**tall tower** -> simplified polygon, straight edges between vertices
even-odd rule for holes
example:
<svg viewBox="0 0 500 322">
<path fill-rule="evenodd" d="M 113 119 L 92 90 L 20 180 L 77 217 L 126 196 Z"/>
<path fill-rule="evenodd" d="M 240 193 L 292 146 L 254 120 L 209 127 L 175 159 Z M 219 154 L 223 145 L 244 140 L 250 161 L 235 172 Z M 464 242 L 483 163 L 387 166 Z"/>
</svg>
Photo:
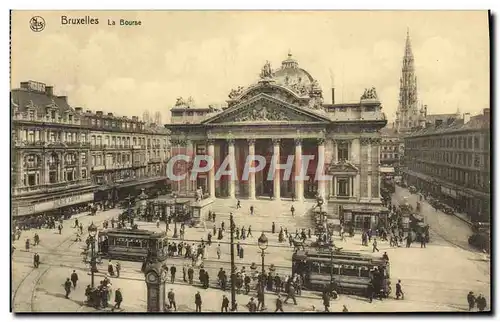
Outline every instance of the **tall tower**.
<svg viewBox="0 0 500 322">
<path fill-rule="evenodd" d="M 398 108 L 396 114 L 396 130 L 403 133 L 411 131 L 411 128 L 419 125 L 419 113 L 417 101 L 418 100 L 417 91 L 417 78 L 415 74 L 414 60 L 409 33 L 409 29 L 408 28 L 407 33 L 402 69 L 402 75 L 400 79 L 400 91 Z"/>
<path fill-rule="evenodd" d="M 154 118 L 154 122 L 157 126 L 161 126 L 162 124 L 162 117 L 160 112 L 156 110 Z"/>
<path fill-rule="evenodd" d="M 151 120 L 150 115 L 148 111 L 144 111 L 143 114 L 143 122 L 145 122 L 146 126 L 149 126 L 151 122 Z"/>
</svg>

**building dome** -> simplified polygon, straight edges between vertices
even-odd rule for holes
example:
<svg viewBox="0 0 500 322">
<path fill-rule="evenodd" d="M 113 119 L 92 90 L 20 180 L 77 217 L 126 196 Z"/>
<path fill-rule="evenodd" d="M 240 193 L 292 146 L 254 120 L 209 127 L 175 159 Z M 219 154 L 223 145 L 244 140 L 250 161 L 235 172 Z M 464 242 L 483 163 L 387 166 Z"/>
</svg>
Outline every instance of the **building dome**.
<svg viewBox="0 0 500 322">
<path fill-rule="evenodd" d="M 284 86 L 289 86 L 295 84 L 300 84 L 305 86 L 309 88 L 312 84 L 314 80 L 312 76 L 308 72 L 301 68 L 299 68 L 298 62 L 293 58 L 290 52 L 286 60 L 282 61 L 282 67 L 275 71 L 274 75 L 274 79 L 277 84 Z"/>
</svg>

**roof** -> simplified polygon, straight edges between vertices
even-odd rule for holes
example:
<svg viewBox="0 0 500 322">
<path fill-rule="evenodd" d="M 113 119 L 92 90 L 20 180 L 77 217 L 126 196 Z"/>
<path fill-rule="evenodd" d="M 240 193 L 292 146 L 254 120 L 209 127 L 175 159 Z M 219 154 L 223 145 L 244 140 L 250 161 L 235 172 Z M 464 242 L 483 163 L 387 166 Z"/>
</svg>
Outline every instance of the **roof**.
<svg viewBox="0 0 500 322">
<path fill-rule="evenodd" d="M 407 135 L 407 137 L 415 137 L 431 135 L 435 135 L 458 132 L 466 131 L 471 130 L 469 131 L 484 130 L 489 131 L 490 127 L 490 118 L 482 113 L 481 115 L 477 115 L 470 118 L 469 122 L 465 123 L 463 119 L 458 119 L 454 120 L 451 124 L 447 124 L 446 122 L 441 125 L 437 126 L 433 124 L 425 128 L 420 129 Z M 441 115 L 447 115 L 446 113 Z"/>
<path fill-rule="evenodd" d="M 390 128 L 386 126 L 387 127 L 385 127 L 381 129 L 380 130 L 381 135 L 387 137 L 398 137 L 398 134 L 396 129 L 394 128 Z"/>
<path fill-rule="evenodd" d="M 18 111 L 22 113 L 27 111 L 30 107 L 35 109 L 38 115 L 45 116 L 48 108 L 53 108 L 57 109 L 60 114 L 64 113 L 67 111 L 75 113 L 74 109 L 70 107 L 65 96 L 48 95 L 44 93 L 21 88 L 11 90 L 11 108 L 17 107 Z"/>
<path fill-rule="evenodd" d="M 460 114 L 454 113 L 451 114 L 429 114 L 425 117 L 426 121 L 431 123 L 434 124 L 436 120 L 446 120 L 452 118 L 458 118 Z"/>
</svg>

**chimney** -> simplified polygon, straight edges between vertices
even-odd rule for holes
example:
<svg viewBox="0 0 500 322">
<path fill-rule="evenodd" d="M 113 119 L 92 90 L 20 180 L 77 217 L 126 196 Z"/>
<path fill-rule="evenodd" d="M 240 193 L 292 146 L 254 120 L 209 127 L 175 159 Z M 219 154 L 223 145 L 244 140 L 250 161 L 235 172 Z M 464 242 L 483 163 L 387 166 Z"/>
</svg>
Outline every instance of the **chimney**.
<svg viewBox="0 0 500 322">
<path fill-rule="evenodd" d="M 102 117 L 103 116 L 103 112 L 101 111 L 96 111 L 96 115 Z"/>
<path fill-rule="evenodd" d="M 45 92 L 47 96 L 53 96 L 53 86 L 45 86 Z"/>
<path fill-rule="evenodd" d="M 21 88 L 24 89 L 29 89 L 29 82 L 21 82 L 20 85 Z"/>
<path fill-rule="evenodd" d="M 86 110 L 87 115 L 88 114 L 92 114 L 92 111 L 90 110 Z"/>
<path fill-rule="evenodd" d="M 435 126 L 437 127 L 442 125 L 443 121 L 442 119 L 438 119 L 436 120 L 435 121 Z"/>
<path fill-rule="evenodd" d="M 490 117 L 490 110 L 489 108 L 485 108 L 484 110 L 483 108 L 483 115 L 489 119 Z"/>
<path fill-rule="evenodd" d="M 75 108 L 75 112 L 79 114 L 82 113 L 82 109 L 83 111 L 82 107 L 75 107 L 74 110 Z"/>
<path fill-rule="evenodd" d="M 335 104 L 335 88 L 331 88 L 332 100 L 332 104 Z"/>
<path fill-rule="evenodd" d="M 107 113 L 108 116 L 112 117 L 113 115 L 113 113 Z"/>
<path fill-rule="evenodd" d="M 67 105 L 67 96 L 58 96 L 58 98 L 62 99 Z"/>
<path fill-rule="evenodd" d="M 464 120 L 464 124 L 467 124 L 470 120 L 470 113 L 464 113 L 463 120 Z"/>
</svg>

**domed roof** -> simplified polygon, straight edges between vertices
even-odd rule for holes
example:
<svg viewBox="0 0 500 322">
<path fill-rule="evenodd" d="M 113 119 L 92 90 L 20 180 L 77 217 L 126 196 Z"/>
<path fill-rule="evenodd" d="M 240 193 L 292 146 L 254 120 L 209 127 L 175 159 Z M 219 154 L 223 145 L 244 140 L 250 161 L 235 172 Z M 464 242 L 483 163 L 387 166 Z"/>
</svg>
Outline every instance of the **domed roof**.
<svg viewBox="0 0 500 322">
<path fill-rule="evenodd" d="M 282 61 L 282 67 L 274 72 L 274 79 L 276 83 L 280 85 L 287 86 L 299 83 L 308 87 L 313 83 L 314 79 L 305 69 L 299 68 L 298 63 L 295 59 L 292 58 L 292 55 L 289 51 L 288 58 Z"/>
</svg>

